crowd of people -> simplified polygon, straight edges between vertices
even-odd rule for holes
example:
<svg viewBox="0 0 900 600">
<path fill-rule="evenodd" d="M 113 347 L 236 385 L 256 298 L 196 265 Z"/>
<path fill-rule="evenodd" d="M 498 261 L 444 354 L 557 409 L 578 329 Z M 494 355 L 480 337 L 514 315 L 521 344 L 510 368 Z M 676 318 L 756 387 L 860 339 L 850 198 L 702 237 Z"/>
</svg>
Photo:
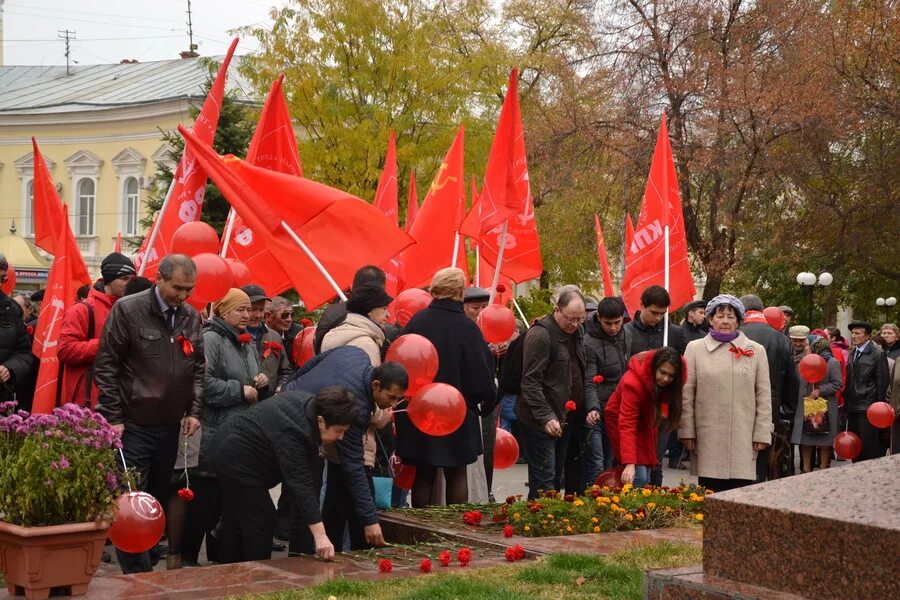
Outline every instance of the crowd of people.
<svg viewBox="0 0 900 600">
<path fill-rule="evenodd" d="M 186 255 L 169 255 L 160 262 L 154 281 L 140 278 L 128 256 L 113 252 L 102 261 L 100 279 L 63 316 L 58 355 L 62 369 L 58 403 L 73 402 L 99 411 L 122 435 L 124 467 L 136 470 L 138 487 L 152 494 L 167 508 L 167 568 L 197 566 L 204 539 L 208 561 L 220 563 L 266 559 L 285 539 L 290 553 L 332 558 L 335 552 L 383 545 L 375 476 L 415 467 L 410 493 L 395 487 L 388 492 L 387 505 L 416 507 L 492 500 L 493 446 L 498 425 L 517 437 L 528 470 L 528 497 L 553 489 L 580 494 L 605 470 L 618 466 L 623 483 L 663 485 L 663 465 L 689 469 L 709 490 L 720 491 L 793 474 L 797 447 L 801 472 L 830 467 L 835 433 L 846 429 L 858 435 L 864 448 L 855 461 L 880 457 L 897 444 L 898 427 L 877 430 L 865 417 L 869 405 L 886 400 L 900 410 L 900 330 L 887 322 L 875 337 L 870 322 L 850 322 L 850 344 L 836 327 L 814 329 L 790 323 L 794 311 L 784 306 L 784 330 L 769 325 L 760 297 L 724 295 L 674 308 L 666 289 L 653 285 L 642 291 L 639 309 L 631 316 L 619 296 L 594 302 L 574 286 L 563 286 L 554 297 L 551 311 L 498 344 L 486 344 L 476 320 L 491 299 L 488 290 L 469 286 L 461 269 L 437 271 L 428 290 L 433 300 L 403 327 L 392 324 L 384 271 L 371 265 L 357 271 L 345 302 L 328 304 L 318 323 L 313 344 L 315 356 L 298 367 L 292 349 L 304 325 L 295 321 L 292 303 L 253 284 L 231 289 L 203 315 L 187 302 L 196 281 L 196 266 Z M 437 436 L 421 431 L 398 405 L 404 402 L 410 379 L 403 365 L 385 360 L 390 345 L 402 334 L 423 335 L 437 350 L 439 368 L 433 381 L 454 386 L 466 403 L 462 425 L 449 435 Z M 0 400 L 15 399 L 28 410 L 38 366 L 30 347 L 42 297 L 0 294 Z M 149 571 L 160 558 L 160 547 L 138 555 L 116 550 L 123 573 Z M 799 374 L 799 362 L 810 353 L 821 356 L 828 367 L 820 381 L 806 382 Z M 827 426 L 808 427 L 804 406 L 809 399 L 826 401 Z M 668 321 L 675 308 L 686 315 L 680 326 Z M 281 484 L 281 498 L 274 504 L 269 490 Z M 0 256 L 0 280 L 10 266 Z M 188 472 L 191 494 L 182 493 Z"/>
</svg>

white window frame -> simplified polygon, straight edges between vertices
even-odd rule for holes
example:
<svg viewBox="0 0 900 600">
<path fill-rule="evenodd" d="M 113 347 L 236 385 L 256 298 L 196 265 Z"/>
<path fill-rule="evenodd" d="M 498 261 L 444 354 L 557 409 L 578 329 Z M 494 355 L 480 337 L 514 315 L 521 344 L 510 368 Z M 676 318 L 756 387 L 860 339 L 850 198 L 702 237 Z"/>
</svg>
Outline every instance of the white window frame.
<svg viewBox="0 0 900 600">
<path fill-rule="evenodd" d="M 141 190 L 137 176 L 132 175 L 123 179 L 121 194 L 122 200 L 122 216 L 120 229 L 123 236 L 137 236 L 140 232 L 140 214 Z M 130 183 L 134 183 L 134 194 L 130 193 L 128 189 Z M 133 208 L 131 205 L 133 201 Z"/>
<path fill-rule="evenodd" d="M 82 177 L 75 181 L 74 202 L 76 221 L 75 234 L 79 237 L 96 237 L 96 232 L 97 193 L 98 183 L 96 179 L 92 177 Z M 82 198 L 90 198 L 89 220 L 84 218 L 82 203 Z M 93 189 L 93 194 L 82 194 L 82 185 L 88 182 L 92 183 Z M 87 230 L 81 226 L 83 223 L 87 225 Z"/>
<path fill-rule="evenodd" d="M 99 188 L 100 170 L 104 160 L 88 150 L 80 150 L 64 160 L 71 179 L 71 193 L 69 203 L 69 210 L 70 224 L 75 235 L 80 238 L 95 238 L 97 230 L 97 213 L 100 205 Z M 80 209 L 80 186 L 82 179 L 92 179 L 94 185 L 93 212 L 90 224 L 89 233 L 82 233 Z"/>
<path fill-rule="evenodd" d="M 23 226 L 22 230 L 24 237 L 33 238 L 35 233 L 34 220 L 34 179 L 32 177 L 23 180 L 22 192 L 23 196 L 22 200 L 23 206 Z"/>
<path fill-rule="evenodd" d="M 124 236 L 134 237 L 142 234 L 140 222 L 142 214 L 141 204 L 142 204 L 141 191 L 146 180 L 144 172 L 146 168 L 147 160 L 141 153 L 130 147 L 125 147 L 110 160 L 119 179 L 118 188 L 119 192 L 118 201 L 118 228 Z M 135 227 L 132 232 L 129 228 L 129 215 L 128 204 L 129 200 L 127 191 L 128 181 L 133 178 L 137 185 L 137 200 L 133 222 Z"/>
</svg>

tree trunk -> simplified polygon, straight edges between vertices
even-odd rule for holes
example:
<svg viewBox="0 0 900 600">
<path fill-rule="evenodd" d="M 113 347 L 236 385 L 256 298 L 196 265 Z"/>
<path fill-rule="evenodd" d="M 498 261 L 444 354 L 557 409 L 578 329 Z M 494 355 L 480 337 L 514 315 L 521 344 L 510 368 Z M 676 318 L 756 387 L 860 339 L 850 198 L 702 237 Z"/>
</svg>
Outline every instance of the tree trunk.
<svg viewBox="0 0 900 600">
<path fill-rule="evenodd" d="M 703 292 L 703 300 L 707 302 L 720 293 L 720 292 L 724 277 L 720 275 L 713 275 L 708 273 L 706 283 Z"/>
</svg>

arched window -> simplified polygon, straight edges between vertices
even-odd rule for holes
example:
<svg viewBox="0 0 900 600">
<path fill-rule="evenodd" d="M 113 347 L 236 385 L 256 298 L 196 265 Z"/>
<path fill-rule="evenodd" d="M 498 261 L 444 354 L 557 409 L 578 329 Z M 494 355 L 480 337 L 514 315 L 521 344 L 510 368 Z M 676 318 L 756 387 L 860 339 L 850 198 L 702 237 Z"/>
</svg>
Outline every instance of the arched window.
<svg viewBox="0 0 900 600">
<path fill-rule="evenodd" d="M 123 200 L 122 204 L 123 210 L 123 234 L 127 236 L 133 236 L 138 234 L 139 202 L 139 191 L 138 182 L 135 177 L 129 177 L 124 181 L 123 192 Z"/>
<path fill-rule="evenodd" d="M 78 218 L 77 235 L 84 236 L 95 236 L 95 205 L 96 201 L 95 190 L 95 183 L 92 179 L 84 178 L 79 181 L 77 188 L 77 198 Z"/>
<path fill-rule="evenodd" d="M 32 236 L 34 235 L 34 183 L 33 179 L 29 179 L 26 184 L 25 189 L 25 222 L 24 227 L 25 235 Z"/>
</svg>

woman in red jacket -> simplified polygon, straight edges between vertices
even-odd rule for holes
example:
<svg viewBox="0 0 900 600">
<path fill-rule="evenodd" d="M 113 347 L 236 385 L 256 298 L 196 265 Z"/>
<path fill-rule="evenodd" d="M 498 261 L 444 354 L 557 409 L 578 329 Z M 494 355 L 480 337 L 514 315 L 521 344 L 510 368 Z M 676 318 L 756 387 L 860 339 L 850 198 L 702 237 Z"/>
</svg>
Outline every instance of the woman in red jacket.
<svg viewBox="0 0 900 600">
<path fill-rule="evenodd" d="M 623 466 L 622 483 L 631 483 L 636 487 L 642 487 L 649 483 L 650 472 L 657 462 L 657 444 L 659 423 L 664 416 L 667 420 L 667 427 L 671 430 L 677 429 L 681 415 L 681 402 L 682 386 L 686 377 L 686 367 L 679 353 L 670 346 L 639 353 L 631 358 L 628 369 L 608 401 L 604 413 L 604 420 L 609 438 L 616 457 Z"/>
</svg>

